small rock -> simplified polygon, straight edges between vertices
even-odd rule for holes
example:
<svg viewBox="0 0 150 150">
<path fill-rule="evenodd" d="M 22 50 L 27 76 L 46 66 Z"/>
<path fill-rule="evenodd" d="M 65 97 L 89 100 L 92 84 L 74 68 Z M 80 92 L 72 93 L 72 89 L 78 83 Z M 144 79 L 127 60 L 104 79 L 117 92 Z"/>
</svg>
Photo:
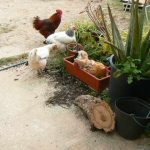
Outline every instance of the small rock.
<svg viewBox="0 0 150 150">
<path fill-rule="evenodd" d="M 16 78 L 13 80 L 16 81 L 20 79 Z"/>
</svg>

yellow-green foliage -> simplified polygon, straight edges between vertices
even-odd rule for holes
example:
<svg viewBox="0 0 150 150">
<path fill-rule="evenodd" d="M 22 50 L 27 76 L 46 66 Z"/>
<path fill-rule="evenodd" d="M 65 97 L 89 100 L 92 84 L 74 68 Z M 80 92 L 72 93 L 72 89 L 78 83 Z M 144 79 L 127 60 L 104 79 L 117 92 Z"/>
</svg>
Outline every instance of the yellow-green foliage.
<svg viewBox="0 0 150 150">
<path fill-rule="evenodd" d="M 77 28 L 77 33 L 76 31 L 77 38 L 77 42 L 82 44 L 83 45 L 85 49 L 88 53 L 90 57 L 91 58 L 95 60 L 97 60 L 104 61 L 105 63 L 106 58 L 111 55 L 111 51 L 108 46 L 104 43 L 104 39 L 101 37 L 102 35 L 97 29 L 93 23 L 89 21 L 85 20 L 83 21 L 78 21 L 74 22 L 74 23 Z"/>
<path fill-rule="evenodd" d="M 8 64 L 12 63 L 25 59 L 27 59 L 27 53 L 25 53 L 23 54 L 11 57 L 3 58 L 0 59 L 0 67 L 4 65 L 8 65 Z"/>
</svg>

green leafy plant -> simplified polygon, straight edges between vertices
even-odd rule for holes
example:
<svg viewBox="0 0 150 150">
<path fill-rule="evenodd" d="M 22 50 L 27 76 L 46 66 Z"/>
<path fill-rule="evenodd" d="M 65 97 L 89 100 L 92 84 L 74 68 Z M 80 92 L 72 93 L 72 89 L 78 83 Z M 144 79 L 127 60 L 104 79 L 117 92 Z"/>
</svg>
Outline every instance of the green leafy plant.
<svg viewBox="0 0 150 150">
<path fill-rule="evenodd" d="M 101 32 L 102 29 L 99 27 L 103 27 L 103 34 L 105 39 L 105 41 L 111 48 L 115 58 L 115 62 L 118 69 L 116 73 L 115 74 L 117 77 L 125 73 L 128 77 L 128 82 L 130 83 L 135 79 L 139 80 L 140 78 L 145 77 L 150 77 L 150 28 L 145 28 L 145 7 L 146 3 L 143 7 L 143 8 L 142 12 L 139 12 L 138 6 L 139 0 L 136 1 L 132 0 L 130 22 L 129 29 L 125 43 L 122 39 L 121 35 L 113 17 L 111 9 L 108 4 L 108 11 L 110 22 L 110 28 L 108 28 L 107 23 L 105 19 L 104 10 L 103 12 L 102 8 L 100 4 L 96 10 L 95 16 L 100 24 L 96 22 L 93 21 L 97 27 Z M 99 14 L 98 17 L 96 14 Z M 110 30 L 111 27 L 111 32 Z"/>
<path fill-rule="evenodd" d="M 27 59 L 28 55 L 27 53 L 23 53 L 23 54 L 15 56 L 3 58 L 0 59 L 0 67 L 4 67 L 3 66 L 12 64 L 17 63 L 21 61 L 23 61 Z"/>
<path fill-rule="evenodd" d="M 122 64 L 120 63 L 116 65 L 118 69 L 117 70 L 114 74 L 115 77 L 118 77 L 122 75 L 123 74 L 128 74 L 128 82 L 129 84 L 133 82 L 134 78 L 138 79 L 139 80 L 141 79 L 142 71 L 138 69 L 138 65 L 139 66 L 141 61 L 138 59 L 134 59 L 130 57 L 127 57 L 127 60 L 123 63 Z"/>
<path fill-rule="evenodd" d="M 101 62 L 106 62 L 106 58 L 112 54 L 110 50 L 103 50 L 103 46 L 108 47 L 107 44 L 104 43 L 104 38 L 103 40 L 101 36 L 100 38 L 100 33 L 92 22 L 90 21 L 85 20 L 81 22 L 82 21 L 76 20 L 76 21 L 72 23 L 75 25 L 77 29 L 76 34 L 77 42 L 81 44 L 87 52 L 90 58 L 96 60 L 103 61 Z M 66 71 L 65 70 L 65 66 L 63 58 L 69 55 L 68 52 L 69 51 L 67 51 L 60 53 L 60 52 L 53 54 L 51 54 L 49 60 L 48 58 L 47 68 L 50 70 L 57 70 L 58 73 L 60 73 L 60 75 L 64 75 Z M 67 24 L 64 26 L 64 30 L 68 28 L 70 25 L 71 24 Z M 72 49 L 70 48 L 70 50 L 74 50 Z"/>
<path fill-rule="evenodd" d="M 104 41 L 103 37 L 101 37 L 102 34 L 96 27 L 92 22 L 88 21 L 75 21 L 74 23 L 77 28 L 76 36 L 77 38 L 77 42 L 83 45 L 85 50 L 86 50 L 89 55 L 89 57 L 95 60 L 102 61 L 102 62 L 106 62 L 106 58 L 112 54 L 111 50 L 107 48 L 109 46 L 105 44 Z"/>
</svg>

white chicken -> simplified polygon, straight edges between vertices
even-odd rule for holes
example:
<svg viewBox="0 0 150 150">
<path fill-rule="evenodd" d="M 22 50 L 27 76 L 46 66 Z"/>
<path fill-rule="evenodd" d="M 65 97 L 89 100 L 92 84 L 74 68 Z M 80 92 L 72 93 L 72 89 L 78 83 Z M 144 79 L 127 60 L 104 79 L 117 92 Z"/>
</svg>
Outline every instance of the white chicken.
<svg viewBox="0 0 150 150">
<path fill-rule="evenodd" d="M 59 50 L 66 50 L 67 43 L 68 44 L 75 42 L 76 42 L 76 37 L 75 32 L 76 28 L 74 27 L 71 28 L 66 31 L 60 32 L 59 32 L 52 34 L 49 36 L 47 38 L 45 42 L 46 44 L 50 44 L 55 43 L 57 44 Z"/>
<path fill-rule="evenodd" d="M 28 58 L 28 63 L 30 67 L 34 70 L 37 70 L 39 75 L 40 74 L 41 74 L 44 69 L 45 69 L 47 62 L 48 56 L 49 58 L 49 53 L 53 50 L 57 49 L 57 45 L 55 44 L 51 44 L 41 47 L 32 49 L 29 53 Z"/>
</svg>

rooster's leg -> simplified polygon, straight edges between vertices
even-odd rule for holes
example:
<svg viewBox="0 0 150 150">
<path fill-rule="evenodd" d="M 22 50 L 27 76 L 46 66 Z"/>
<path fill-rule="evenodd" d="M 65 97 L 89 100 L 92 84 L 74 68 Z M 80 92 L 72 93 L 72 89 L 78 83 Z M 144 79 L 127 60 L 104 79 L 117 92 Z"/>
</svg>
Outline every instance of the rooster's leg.
<svg viewBox="0 0 150 150">
<path fill-rule="evenodd" d="M 47 44 L 46 41 L 47 40 L 43 41 L 43 44 Z"/>
<path fill-rule="evenodd" d="M 43 71 L 46 72 L 48 71 L 48 68 L 46 66 Z"/>
<path fill-rule="evenodd" d="M 38 71 L 37 69 L 38 76 L 42 76 L 42 70 L 40 68 Z"/>
</svg>

